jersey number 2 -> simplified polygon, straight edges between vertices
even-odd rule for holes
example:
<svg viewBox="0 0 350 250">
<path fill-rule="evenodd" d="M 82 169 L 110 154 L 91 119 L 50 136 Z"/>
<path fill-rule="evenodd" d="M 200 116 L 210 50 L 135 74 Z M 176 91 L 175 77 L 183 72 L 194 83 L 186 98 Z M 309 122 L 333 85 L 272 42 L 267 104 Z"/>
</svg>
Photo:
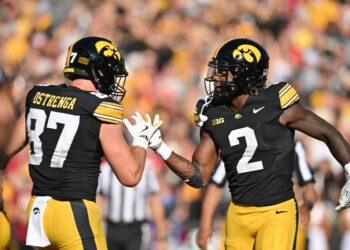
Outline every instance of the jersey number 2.
<svg viewBox="0 0 350 250">
<path fill-rule="evenodd" d="M 62 132 L 59 138 L 52 156 L 50 167 L 55 168 L 62 168 L 78 128 L 80 121 L 80 117 L 76 115 L 73 115 L 59 112 L 51 111 L 49 115 L 48 121 L 46 127 L 50 129 L 57 129 L 57 123 L 64 124 Z M 31 108 L 28 114 L 27 123 L 27 128 L 31 146 L 31 153 L 29 163 L 33 165 L 40 165 L 42 161 L 43 156 L 42 143 L 40 139 L 40 135 L 44 132 L 47 116 L 44 110 L 33 108 Z"/>
<path fill-rule="evenodd" d="M 244 137 L 247 145 L 242 157 L 238 162 L 237 166 L 237 170 L 238 174 L 243 173 L 255 171 L 264 169 L 263 168 L 263 166 L 262 161 L 250 162 L 249 162 L 253 156 L 258 146 L 258 143 L 255 135 L 254 130 L 248 127 L 243 127 L 245 128 L 242 128 L 231 131 L 228 137 L 231 146 L 235 146 L 240 144 L 238 138 Z"/>
</svg>

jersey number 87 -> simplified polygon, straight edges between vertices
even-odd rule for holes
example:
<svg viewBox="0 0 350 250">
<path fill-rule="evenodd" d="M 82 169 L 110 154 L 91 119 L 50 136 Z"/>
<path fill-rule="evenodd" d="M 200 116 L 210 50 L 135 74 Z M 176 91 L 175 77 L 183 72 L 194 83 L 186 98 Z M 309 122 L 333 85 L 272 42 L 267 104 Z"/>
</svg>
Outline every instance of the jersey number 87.
<svg viewBox="0 0 350 250">
<path fill-rule="evenodd" d="M 54 150 L 53 155 L 51 159 L 50 167 L 55 168 L 62 168 L 74 138 L 79 126 L 80 120 L 79 116 L 59 112 L 51 111 L 49 115 L 46 127 L 50 129 L 57 129 L 57 124 L 59 123 L 64 125 Z M 29 163 L 33 165 L 40 165 L 42 161 L 43 154 L 42 147 L 42 143 L 40 137 L 44 131 L 47 118 L 47 116 L 44 110 L 33 108 L 31 108 L 28 114 L 27 121 L 27 130 L 29 137 L 31 149 Z"/>
</svg>

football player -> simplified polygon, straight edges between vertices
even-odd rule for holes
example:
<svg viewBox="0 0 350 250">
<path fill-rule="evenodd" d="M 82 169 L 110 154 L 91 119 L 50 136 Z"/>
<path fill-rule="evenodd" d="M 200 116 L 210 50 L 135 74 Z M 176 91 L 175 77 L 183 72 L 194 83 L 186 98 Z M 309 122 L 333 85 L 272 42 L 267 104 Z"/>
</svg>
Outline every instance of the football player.
<svg viewBox="0 0 350 250">
<path fill-rule="evenodd" d="M 296 157 L 294 173 L 295 177 L 295 181 L 298 185 L 298 188 L 295 192 L 299 193 L 300 198 L 298 199 L 299 213 L 300 214 L 298 231 L 296 249 L 306 249 L 306 234 L 305 230 L 307 227 L 310 220 L 310 212 L 317 198 L 315 188 L 313 184 L 315 181 L 311 170 L 305 158 L 305 151 L 301 142 L 297 141 L 295 144 Z M 227 181 L 226 178 L 224 163 L 220 160 L 208 184 L 203 200 L 202 205 L 201 216 L 197 238 L 197 243 L 200 248 L 204 250 L 208 249 L 212 232 L 212 220 L 216 209 L 219 203 L 222 193 Z"/>
<path fill-rule="evenodd" d="M 266 87 L 269 62 L 269 56 L 266 50 L 256 42 L 248 39 L 241 38 L 230 40 L 221 45 L 215 52 L 208 65 L 208 74 L 204 81 L 207 93 L 211 98 L 210 106 L 205 114 L 206 118 L 201 129 L 200 141 L 190 161 L 172 151 L 162 140 L 160 132 L 155 133 L 150 142 L 150 146 L 159 154 L 169 167 L 173 171 L 190 185 L 196 188 L 202 187 L 209 179 L 220 155 L 225 165 L 232 201 L 228 209 L 226 219 L 225 245 L 226 249 L 294 249 L 298 222 L 298 211 L 293 191 L 292 176 L 295 155 L 294 146 L 294 131 L 298 130 L 308 135 L 325 142 L 334 156 L 345 169 L 346 173 L 350 173 L 350 147 L 341 134 L 330 124 L 302 106 L 299 100 L 299 94 L 289 82 L 280 82 Z M 341 193 L 339 209 L 350 206 L 350 181 L 348 180 Z M 160 120 L 156 116 L 155 123 Z"/>
<path fill-rule="evenodd" d="M 105 238 L 102 228 L 100 215 L 95 203 L 96 191 L 100 169 L 100 157 L 105 156 L 120 182 L 127 186 L 135 186 L 139 181 L 143 172 L 148 140 L 155 131 L 153 127 L 139 127 L 129 124 L 133 139 L 131 149 L 127 144 L 122 134 L 123 109 L 121 102 L 126 92 L 124 87 L 128 73 L 125 67 L 123 55 L 114 43 L 104 38 L 91 36 L 83 38 L 75 42 L 69 47 L 64 69 L 64 76 L 72 82 L 68 84 L 53 85 L 47 84 L 40 84 L 33 87 L 28 93 L 25 101 L 26 109 L 15 128 L 16 132 L 5 152 L 3 159 L 7 159 L 26 146 L 30 144 L 29 163 L 29 171 L 33 182 L 32 197 L 29 204 L 28 213 L 28 223 L 27 245 L 60 249 L 107 249 Z"/>
<path fill-rule="evenodd" d="M 3 154 L 3 150 L 9 139 L 13 131 L 13 125 L 18 117 L 16 116 L 20 114 L 20 109 L 19 105 L 13 96 L 12 85 L 5 72 L 1 67 L 0 70 L 0 105 L 1 109 L 0 122 L 0 233 L 0 250 L 8 249 L 10 243 L 11 235 L 11 230 L 9 221 L 6 215 L 4 207 L 3 194 L 2 187 L 3 189 L 3 179 L 5 175 L 4 170 L 7 164 L 7 157 Z"/>
</svg>

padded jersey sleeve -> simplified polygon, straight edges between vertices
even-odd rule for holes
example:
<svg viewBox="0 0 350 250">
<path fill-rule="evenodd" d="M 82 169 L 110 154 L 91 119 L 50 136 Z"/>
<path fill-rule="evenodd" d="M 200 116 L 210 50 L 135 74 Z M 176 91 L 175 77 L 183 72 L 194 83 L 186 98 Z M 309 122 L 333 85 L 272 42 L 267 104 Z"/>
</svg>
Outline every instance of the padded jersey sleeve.
<svg viewBox="0 0 350 250">
<path fill-rule="evenodd" d="M 99 120 L 110 123 L 118 124 L 122 122 L 123 116 L 124 111 L 122 106 L 111 98 L 101 101 L 95 109 L 93 113 L 93 116 L 97 118 Z"/>
<path fill-rule="evenodd" d="M 279 98 L 280 108 L 282 109 L 286 109 L 290 107 L 299 101 L 300 98 L 298 93 L 292 85 L 286 82 L 282 82 L 278 84 L 279 89 L 278 94 L 279 94 Z"/>
</svg>

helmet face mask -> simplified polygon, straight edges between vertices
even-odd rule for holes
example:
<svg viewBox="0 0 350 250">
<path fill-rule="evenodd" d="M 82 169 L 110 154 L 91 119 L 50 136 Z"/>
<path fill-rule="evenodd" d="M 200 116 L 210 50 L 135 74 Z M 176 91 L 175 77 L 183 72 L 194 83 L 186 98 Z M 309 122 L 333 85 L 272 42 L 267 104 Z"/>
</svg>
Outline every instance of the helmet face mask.
<svg viewBox="0 0 350 250">
<path fill-rule="evenodd" d="M 128 73 L 125 68 L 124 58 L 114 43 L 106 39 L 98 37 L 85 37 L 74 43 L 69 47 L 64 72 L 64 76 L 70 80 L 81 79 L 87 79 L 92 81 L 95 87 L 100 92 L 108 95 L 115 99 L 116 101 L 121 102 L 126 92 L 124 87 Z"/>
<path fill-rule="evenodd" d="M 269 57 L 266 51 L 260 45 L 249 39 L 233 39 L 221 45 L 215 53 L 208 65 L 208 71 L 207 76 L 204 80 L 206 91 L 208 95 L 213 95 L 215 99 L 222 101 L 230 101 L 236 97 L 246 94 L 253 95 L 257 95 L 264 86 L 267 78 Z"/>
</svg>

